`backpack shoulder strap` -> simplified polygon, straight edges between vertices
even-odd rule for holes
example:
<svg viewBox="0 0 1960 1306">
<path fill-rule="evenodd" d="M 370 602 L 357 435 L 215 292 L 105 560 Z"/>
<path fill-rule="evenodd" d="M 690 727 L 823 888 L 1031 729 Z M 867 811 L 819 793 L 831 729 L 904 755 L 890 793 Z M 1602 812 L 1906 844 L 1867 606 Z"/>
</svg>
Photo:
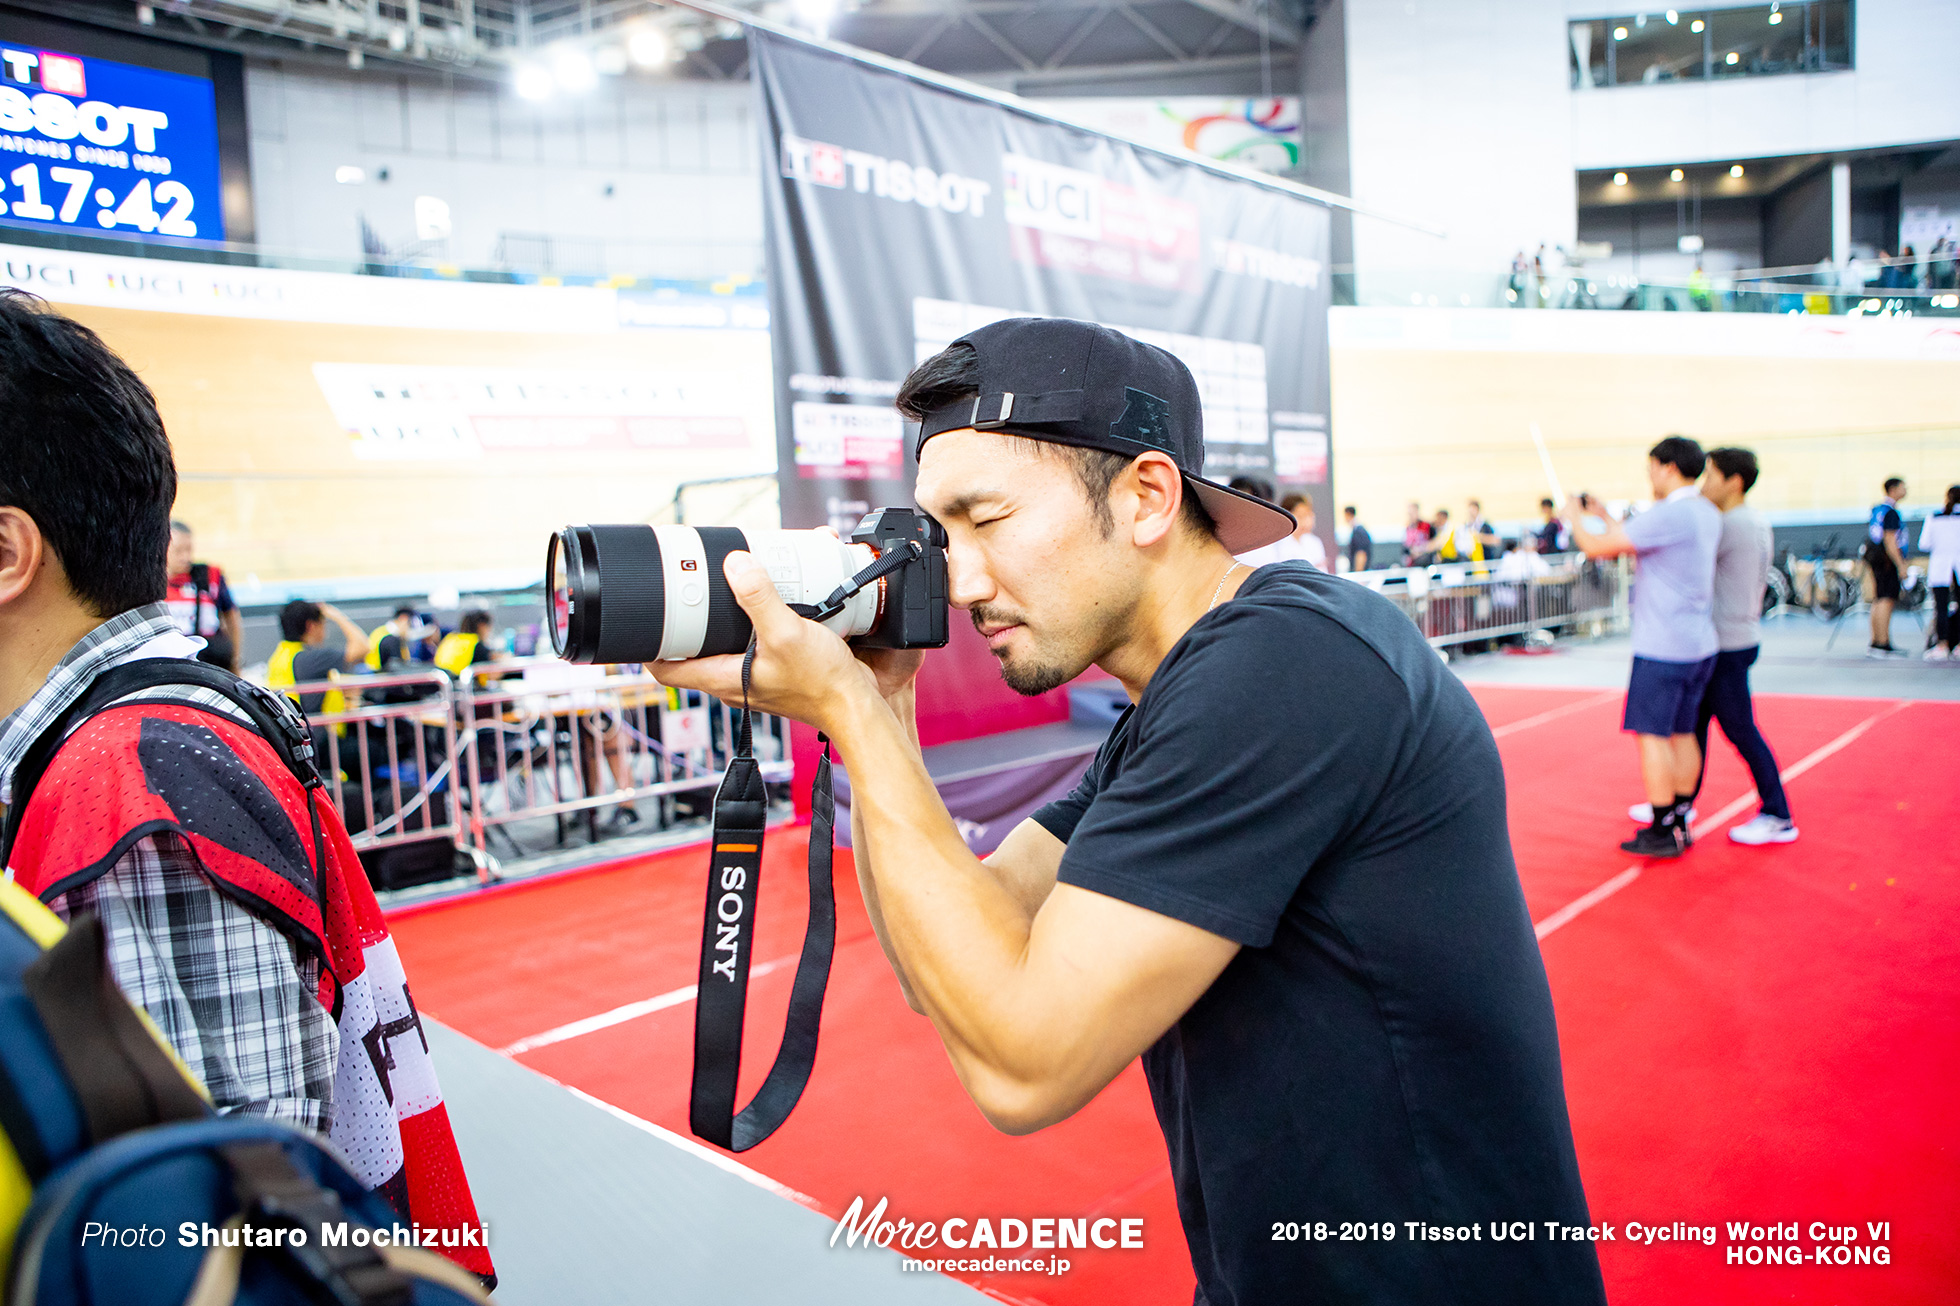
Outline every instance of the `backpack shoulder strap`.
<svg viewBox="0 0 1960 1306">
<path fill-rule="evenodd" d="M 33 741 L 16 772 L 4 835 L 0 837 L 0 868 L 6 865 L 36 786 L 73 730 L 90 718 L 136 692 L 164 686 L 200 687 L 221 694 L 247 714 L 256 732 L 266 740 L 302 786 L 310 790 L 322 786 L 313 762 L 313 749 L 305 715 L 292 700 L 209 664 L 181 658 L 146 658 L 123 664 L 99 674 L 84 693 Z"/>
</svg>

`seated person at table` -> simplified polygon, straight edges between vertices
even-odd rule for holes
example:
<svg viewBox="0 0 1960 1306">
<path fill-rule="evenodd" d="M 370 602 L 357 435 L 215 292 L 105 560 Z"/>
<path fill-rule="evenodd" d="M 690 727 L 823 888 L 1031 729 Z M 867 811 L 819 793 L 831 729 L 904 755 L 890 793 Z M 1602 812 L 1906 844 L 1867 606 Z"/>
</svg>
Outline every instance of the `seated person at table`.
<svg viewBox="0 0 1960 1306">
<path fill-rule="evenodd" d="M 396 608 L 389 621 L 369 632 L 368 637 L 370 646 L 365 661 L 372 671 L 389 672 L 407 669 L 406 665 L 411 659 L 413 631 L 417 623 L 415 609 L 409 605 L 401 605 Z"/>
<path fill-rule="evenodd" d="M 463 613 L 457 630 L 445 636 L 439 645 L 434 660 L 435 665 L 460 681 L 471 666 L 502 660 L 504 653 L 487 642 L 492 626 L 492 615 L 484 609 L 471 609 Z M 479 684 L 492 677 L 480 675 L 476 678 Z"/>
</svg>

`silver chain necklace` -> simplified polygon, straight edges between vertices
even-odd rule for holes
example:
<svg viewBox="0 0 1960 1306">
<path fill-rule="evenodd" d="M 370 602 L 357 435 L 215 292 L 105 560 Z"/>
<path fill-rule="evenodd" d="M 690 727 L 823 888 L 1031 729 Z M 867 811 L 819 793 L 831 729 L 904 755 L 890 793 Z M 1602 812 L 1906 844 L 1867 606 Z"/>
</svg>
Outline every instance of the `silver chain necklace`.
<svg viewBox="0 0 1960 1306">
<path fill-rule="evenodd" d="M 1225 583 L 1234 572 L 1245 564 L 1235 561 L 1221 578 L 1207 611 L 1208 612 L 1216 608 L 1220 600 Z"/>
</svg>

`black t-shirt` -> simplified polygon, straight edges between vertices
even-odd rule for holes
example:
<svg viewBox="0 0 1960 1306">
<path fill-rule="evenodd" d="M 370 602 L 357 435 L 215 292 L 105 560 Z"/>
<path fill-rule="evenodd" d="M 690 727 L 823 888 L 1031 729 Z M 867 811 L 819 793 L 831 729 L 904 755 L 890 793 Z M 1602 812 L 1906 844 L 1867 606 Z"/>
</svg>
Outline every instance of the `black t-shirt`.
<svg viewBox="0 0 1960 1306">
<path fill-rule="evenodd" d="M 294 655 L 293 672 L 295 684 L 326 680 L 343 666 L 341 649 L 322 646 L 303 648 Z M 325 697 L 323 691 L 301 695 L 300 706 L 310 717 L 321 712 Z"/>
<path fill-rule="evenodd" d="M 1201 619 L 1168 653 L 1140 702 L 1120 720 L 1077 790 L 1033 817 L 1067 844 L 1058 879 L 1174 917 L 1244 945 L 1215 983 L 1143 1058 L 1201 1291 L 1208 1306 L 1269 1306 L 1274 1303 L 1603 1303 L 1593 1245 L 1548 1239 L 1544 1222 L 1588 1224 L 1568 1120 L 1549 988 L 1511 853 L 1496 744 L 1474 701 L 1397 608 L 1364 587 L 1293 562 L 1261 567 L 1233 600 Z M 1405 1221 L 1482 1230 L 1470 1243 L 1413 1239 Z M 1344 1222 L 1393 1223 L 1393 1240 L 1339 1241 Z M 1535 1240 L 1492 1242 L 1491 1222 L 1535 1221 Z M 1284 1235 L 1325 1223 L 1329 1240 Z"/>
</svg>

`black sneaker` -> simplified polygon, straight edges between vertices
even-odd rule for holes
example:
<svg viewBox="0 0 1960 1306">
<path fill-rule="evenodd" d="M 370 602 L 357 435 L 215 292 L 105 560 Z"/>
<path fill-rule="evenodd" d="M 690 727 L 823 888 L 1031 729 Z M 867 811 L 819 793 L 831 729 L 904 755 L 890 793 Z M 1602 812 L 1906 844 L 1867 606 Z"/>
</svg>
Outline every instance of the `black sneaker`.
<svg viewBox="0 0 1960 1306">
<path fill-rule="evenodd" d="M 1622 851 L 1639 856 L 1653 858 L 1667 858 L 1678 857 L 1687 850 L 1688 845 L 1685 834 L 1677 827 L 1657 828 L 1650 826 L 1640 830 L 1635 836 L 1620 845 Z"/>
</svg>

